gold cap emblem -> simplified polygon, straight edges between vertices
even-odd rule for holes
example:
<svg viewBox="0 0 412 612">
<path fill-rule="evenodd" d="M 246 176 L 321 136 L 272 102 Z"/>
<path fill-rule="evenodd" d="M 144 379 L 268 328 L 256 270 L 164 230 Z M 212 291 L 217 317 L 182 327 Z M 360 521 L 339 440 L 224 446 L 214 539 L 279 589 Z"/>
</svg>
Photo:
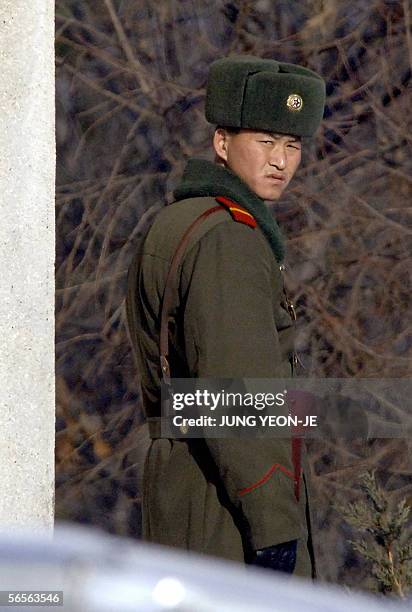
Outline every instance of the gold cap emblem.
<svg viewBox="0 0 412 612">
<path fill-rule="evenodd" d="M 290 111 L 301 111 L 301 110 L 303 106 L 303 101 L 302 97 L 298 94 L 290 94 L 288 97 L 287 102 L 287 106 Z"/>
</svg>

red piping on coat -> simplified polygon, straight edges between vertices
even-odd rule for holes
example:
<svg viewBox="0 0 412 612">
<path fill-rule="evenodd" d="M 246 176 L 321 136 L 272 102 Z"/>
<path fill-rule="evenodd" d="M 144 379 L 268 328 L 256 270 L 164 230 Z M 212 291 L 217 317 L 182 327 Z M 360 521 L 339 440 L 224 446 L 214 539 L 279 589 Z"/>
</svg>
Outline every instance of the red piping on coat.
<svg viewBox="0 0 412 612">
<path fill-rule="evenodd" d="M 294 466 L 294 473 L 292 473 L 279 463 L 273 465 L 261 479 L 255 483 L 238 491 L 238 495 L 241 496 L 254 490 L 267 482 L 273 473 L 278 469 L 294 481 L 294 490 L 296 501 L 299 501 L 300 495 L 301 465 L 301 449 L 302 439 L 293 437 L 292 440 L 292 458 Z"/>
<path fill-rule="evenodd" d="M 286 475 L 294 480 L 295 479 L 294 475 L 281 464 L 278 463 L 273 465 L 263 477 L 263 478 L 252 485 L 238 491 L 239 496 L 243 495 L 257 488 L 265 483 L 275 471 L 277 468 L 286 474 Z"/>
</svg>

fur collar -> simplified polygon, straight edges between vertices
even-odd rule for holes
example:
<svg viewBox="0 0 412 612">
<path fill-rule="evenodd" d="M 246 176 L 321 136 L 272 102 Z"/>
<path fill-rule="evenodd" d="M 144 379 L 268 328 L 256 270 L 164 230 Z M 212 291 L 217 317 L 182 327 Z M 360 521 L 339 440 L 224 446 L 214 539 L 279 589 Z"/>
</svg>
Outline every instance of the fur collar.
<svg viewBox="0 0 412 612">
<path fill-rule="evenodd" d="M 266 237 L 278 262 L 282 262 L 285 254 L 284 239 L 279 227 L 269 211 L 264 201 L 259 197 L 235 174 L 225 167 L 200 158 L 189 158 L 180 183 L 173 193 L 175 200 L 180 200 L 200 196 L 225 196 L 247 209 L 254 217 L 257 223 Z"/>
</svg>

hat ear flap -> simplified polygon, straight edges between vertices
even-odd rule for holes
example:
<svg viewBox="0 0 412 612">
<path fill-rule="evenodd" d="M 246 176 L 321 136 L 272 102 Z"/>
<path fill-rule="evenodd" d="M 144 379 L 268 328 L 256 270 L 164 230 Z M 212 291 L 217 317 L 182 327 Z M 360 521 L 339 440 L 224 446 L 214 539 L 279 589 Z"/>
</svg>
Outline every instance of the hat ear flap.
<svg viewBox="0 0 412 612">
<path fill-rule="evenodd" d="M 236 57 L 231 56 L 213 62 L 210 67 L 207 88 L 205 106 L 205 114 L 207 122 L 217 124 L 226 127 L 242 127 L 242 112 L 246 87 L 249 76 L 270 67 L 270 71 L 275 71 L 278 63 L 273 60 L 263 60 L 258 61 L 252 56 L 245 55 Z"/>
</svg>

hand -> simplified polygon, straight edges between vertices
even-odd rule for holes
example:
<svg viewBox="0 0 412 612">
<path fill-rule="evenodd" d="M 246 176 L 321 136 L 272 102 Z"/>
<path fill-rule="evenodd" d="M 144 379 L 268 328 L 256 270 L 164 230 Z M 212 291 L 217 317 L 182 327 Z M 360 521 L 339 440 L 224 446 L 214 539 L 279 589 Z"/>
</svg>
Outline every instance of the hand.
<svg viewBox="0 0 412 612">
<path fill-rule="evenodd" d="M 287 573 L 293 573 L 296 562 L 297 540 L 294 540 L 257 550 L 251 564 L 258 566 L 268 568 Z"/>
</svg>

